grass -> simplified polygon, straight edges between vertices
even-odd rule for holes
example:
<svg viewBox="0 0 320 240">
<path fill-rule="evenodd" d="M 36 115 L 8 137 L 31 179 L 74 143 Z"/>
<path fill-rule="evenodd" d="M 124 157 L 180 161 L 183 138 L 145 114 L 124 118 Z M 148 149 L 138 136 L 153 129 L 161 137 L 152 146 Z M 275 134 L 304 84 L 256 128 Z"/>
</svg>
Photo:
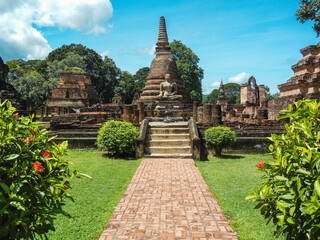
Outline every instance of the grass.
<svg viewBox="0 0 320 240">
<path fill-rule="evenodd" d="M 63 209 L 73 217 L 70 219 L 59 214 L 55 222 L 56 231 L 48 233 L 48 240 L 79 240 L 98 239 L 107 223 L 116 206 L 120 200 L 131 180 L 140 162 L 138 159 L 133 161 L 114 159 L 110 159 L 101 156 L 102 152 L 90 151 L 74 151 L 66 158 L 75 164 L 74 168 L 83 173 L 90 175 L 92 179 L 85 178 L 77 179 L 73 179 L 71 183 L 72 189 L 69 190 L 75 201 L 73 202 L 69 201 Z"/>
<path fill-rule="evenodd" d="M 261 181 L 261 173 L 257 171 L 255 166 L 258 161 L 270 161 L 273 159 L 269 156 L 263 155 L 245 155 L 241 156 L 229 155 L 221 158 L 215 158 L 208 161 L 197 161 L 196 164 L 214 196 L 222 209 L 226 217 L 230 220 L 232 228 L 237 233 L 240 240 L 272 240 L 276 239 L 273 235 L 274 227 L 272 224 L 266 225 L 266 221 L 261 214 L 259 210 L 254 209 L 255 203 L 249 200 L 245 200 L 246 196 L 252 194 L 251 189 L 254 189 L 258 187 Z M 281 240 L 285 238 L 277 238 Z"/>
</svg>

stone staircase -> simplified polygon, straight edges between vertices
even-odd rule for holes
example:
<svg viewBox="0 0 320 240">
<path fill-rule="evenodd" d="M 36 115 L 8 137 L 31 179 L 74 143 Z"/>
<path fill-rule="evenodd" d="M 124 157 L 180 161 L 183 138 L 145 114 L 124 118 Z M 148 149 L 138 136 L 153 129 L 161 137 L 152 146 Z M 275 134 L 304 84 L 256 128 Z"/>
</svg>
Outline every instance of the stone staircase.
<svg viewBox="0 0 320 240">
<path fill-rule="evenodd" d="M 176 122 L 172 123 L 154 122 L 150 122 L 149 125 L 144 154 L 144 157 L 153 158 L 192 158 L 188 126 L 188 122 Z"/>
</svg>

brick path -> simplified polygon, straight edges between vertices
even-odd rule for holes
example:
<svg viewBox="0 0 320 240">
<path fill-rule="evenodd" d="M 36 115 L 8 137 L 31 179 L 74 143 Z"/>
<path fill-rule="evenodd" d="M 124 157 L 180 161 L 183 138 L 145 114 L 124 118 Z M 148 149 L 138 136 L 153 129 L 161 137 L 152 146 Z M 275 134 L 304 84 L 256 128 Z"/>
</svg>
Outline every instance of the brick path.
<svg viewBox="0 0 320 240">
<path fill-rule="evenodd" d="M 115 210 L 99 240 L 130 239 L 220 239 L 238 239 L 230 226 L 204 180 L 192 159 L 144 159 L 140 165 L 124 195 Z"/>
</svg>

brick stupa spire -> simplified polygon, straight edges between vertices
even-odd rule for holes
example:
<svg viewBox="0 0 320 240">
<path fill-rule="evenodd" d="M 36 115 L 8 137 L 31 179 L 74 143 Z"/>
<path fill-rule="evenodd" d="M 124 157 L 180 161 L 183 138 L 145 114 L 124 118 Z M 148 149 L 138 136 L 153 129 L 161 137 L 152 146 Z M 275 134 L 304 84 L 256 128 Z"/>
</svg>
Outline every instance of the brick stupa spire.
<svg viewBox="0 0 320 240">
<path fill-rule="evenodd" d="M 186 94 L 179 76 L 176 64 L 172 57 L 170 50 L 165 19 L 162 15 L 160 18 L 158 40 L 156 44 L 156 55 L 151 64 L 150 68 L 150 72 L 146 80 L 146 83 L 139 100 L 145 102 L 153 102 L 155 97 L 159 96 L 160 90 L 160 83 L 165 81 L 165 76 L 167 73 L 171 74 L 172 81 L 176 83 L 178 91 L 177 94 L 182 95 L 185 100 L 189 99 Z"/>
</svg>

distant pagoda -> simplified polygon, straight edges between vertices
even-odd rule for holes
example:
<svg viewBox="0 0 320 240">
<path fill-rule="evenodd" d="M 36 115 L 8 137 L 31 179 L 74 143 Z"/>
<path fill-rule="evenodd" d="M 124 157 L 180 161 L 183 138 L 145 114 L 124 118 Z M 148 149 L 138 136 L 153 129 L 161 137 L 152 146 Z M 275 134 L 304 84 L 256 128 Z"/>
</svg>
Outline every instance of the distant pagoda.
<svg viewBox="0 0 320 240">
<path fill-rule="evenodd" d="M 155 97 L 159 95 L 160 91 L 160 83 L 165 80 L 165 75 L 169 73 L 171 76 L 172 81 L 176 83 L 178 91 L 177 94 L 183 96 L 183 99 L 187 100 L 189 99 L 186 94 L 185 90 L 184 90 L 182 82 L 179 76 L 176 64 L 172 57 L 172 54 L 170 50 L 167 33 L 165 19 L 162 15 L 160 18 L 158 40 L 156 44 L 156 55 L 151 64 L 150 68 L 150 72 L 146 80 L 146 83 L 139 100 L 145 102 L 153 102 Z"/>
</svg>

